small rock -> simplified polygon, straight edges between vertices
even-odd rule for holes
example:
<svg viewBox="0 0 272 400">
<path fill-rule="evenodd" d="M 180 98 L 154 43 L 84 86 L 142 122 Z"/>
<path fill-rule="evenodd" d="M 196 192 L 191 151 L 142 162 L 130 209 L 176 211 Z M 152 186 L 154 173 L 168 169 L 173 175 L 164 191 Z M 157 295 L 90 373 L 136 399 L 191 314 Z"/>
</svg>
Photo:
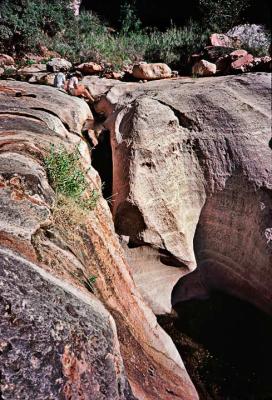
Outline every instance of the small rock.
<svg viewBox="0 0 272 400">
<path fill-rule="evenodd" d="M 0 54 L 0 66 L 10 66 L 15 64 L 15 63 L 14 59 L 10 56 L 5 54 Z"/>
<path fill-rule="evenodd" d="M 201 60 L 195 64 L 192 69 L 192 74 L 195 75 L 205 77 L 215 75 L 216 71 L 216 64 L 208 62 L 209 61 L 203 60 Z"/>
<path fill-rule="evenodd" d="M 0 67 L 0 78 L 3 74 L 4 76 L 4 69 Z"/>
<path fill-rule="evenodd" d="M 79 71 L 86 75 L 90 75 L 97 74 L 103 71 L 104 69 L 102 66 L 96 63 L 92 62 L 87 62 L 89 63 L 84 63 L 79 65 L 77 68 Z"/>
<path fill-rule="evenodd" d="M 58 72 L 62 69 L 66 71 L 70 70 L 72 68 L 72 64 L 68 61 L 64 59 L 60 58 L 54 58 L 46 64 L 48 72 Z"/>
<path fill-rule="evenodd" d="M 138 64 L 134 64 L 132 74 L 134 78 L 142 80 L 153 80 L 160 79 L 171 78 L 172 72 L 170 68 L 167 64 L 161 63 L 142 63 Z"/>
</svg>

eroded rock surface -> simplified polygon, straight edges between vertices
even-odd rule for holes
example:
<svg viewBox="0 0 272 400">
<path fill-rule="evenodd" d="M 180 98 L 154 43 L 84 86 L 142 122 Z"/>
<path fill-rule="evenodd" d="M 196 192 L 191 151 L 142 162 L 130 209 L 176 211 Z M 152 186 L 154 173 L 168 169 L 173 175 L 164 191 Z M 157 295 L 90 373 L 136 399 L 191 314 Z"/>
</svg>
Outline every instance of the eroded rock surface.
<svg viewBox="0 0 272 400">
<path fill-rule="evenodd" d="M 267 311 L 271 312 L 271 294 L 272 266 L 271 243 L 267 238 L 267 232 L 272 227 L 271 208 L 271 197 L 272 181 L 270 116 L 271 112 L 271 77 L 268 73 L 191 80 L 189 79 L 148 83 L 122 95 L 115 104 L 114 113 L 109 116 L 107 123 L 111 130 L 113 158 L 113 209 L 115 225 L 118 233 L 126 237 L 128 258 L 134 261 L 135 280 L 155 312 L 160 313 L 171 310 L 171 290 L 165 282 L 174 281 L 198 267 L 190 287 L 190 275 L 176 287 L 173 297 L 173 303 L 195 296 L 203 296 L 211 289 L 221 289 L 249 301 Z M 111 90 L 102 100 L 111 104 Z M 157 255 L 150 258 L 151 251 L 146 251 L 145 246 Z M 154 297 L 154 281 L 158 296 Z M 167 265 L 164 273 L 163 263 Z"/>
<path fill-rule="evenodd" d="M 111 316 L 94 296 L 85 295 L 71 286 L 57 279 L 13 252 L 0 248 L 0 271 L 1 283 L 0 306 L 1 313 L 0 330 L 0 348 L 1 398 L 6 400 L 23 399 L 27 400 L 62 399 L 78 399 L 108 400 L 135 399 L 131 392 L 124 374 L 123 364 L 114 322 Z"/>
<path fill-rule="evenodd" d="M 71 149 L 78 145 L 82 156 L 82 164 L 87 170 L 90 166 L 90 158 L 87 144 L 81 139 L 81 130 L 86 121 L 92 118 L 92 114 L 84 101 L 68 95 L 54 88 L 32 85 L 20 82 L 2 81 L 0 87 L 0 192 L 1 204 L 0 248 L 4 267 L 1 271 L 5 281 L 5 298 L 1 298 L 1 305 L 7 301 L 18 304 L 15 309 L 11 308 L 16 319 L 6 321 L 0 335 L 4 351 L 9 350 L 5 329 L 12 329 L 18 317 L 23 330 L 21 334 L 31 339 L 33 351 L 40 346 L 37 335 L 32 335 L 33 326 L 39 325 L 37 305 L 45 298 L 41 314 L 45 308 L 51 314 L 44 316 L 40 329 L 44 325 L 44 332 L 49 334 L 49 320 L 52 313 L 52 322 L 57 330 L 57 319 L 64 325 L 57 340 L 52 342 L 53 348 L 47 350 L 52 357 L 43 359 L 44 364 L 39 367 L 46 375 L 44 380 L 40 379 L 40 388 L 35 387 L 35 398 L 105 399 L 138 399 L 145 400 L 198 399 L 197 395 L 177 351 L 168 335 L 160 328 L 153 313 L 143 301 L 134 283 L 122 248 L 115 233 L 110 211 L 106 201 L 100 198 L 95 209 L 82 222 L 75 225 L 69 218 L 61 223 L 53 223 L 52 211 L 55 201 L 55 195 L 48 183 L 43 158 L 48 152 L 51 144 Z M 115 339 L 114 324 L 109 328 L 109 314 L 104 312 L 99 317 L 93 308 L 96 302 L 83 284 L 87 277 L 96 275 L 95 294 L 105 305 L 115 320 L 120 348 L 120 354 Z M 101 333 L 93 345 L 91 336 L 81 342 L 71 333 L 81 328 L 88 335 L 95 329 Z M 91 168 L 88 173 L 89 187 L 100 189 L 100 180 L 96 172 Z M 20 384 L 20 399 L 27 394 L 29 383 L 19 373 L 18 377 Z M 19 343 L 14 340 L 12 345 L 15 352 L 22 348 L 27 356 L 33 357 L 27 343 Z M 66 288 L 67 284 L 77 287 L 84 298 L 79 298 L 78 293 L 69 294 L 71 290 Z M 64 306 L 72 303 L 79 317 L 73 317 Z M 17 363 L 20 369 L 28 368 L 30 360 L 21 359 Z M 32 371 L 42 358 L 34 353 Z M 94 371 L 92 389 L 88 384 L 90 371 Z M 11 377 L 9 383 L 18 382 L 12 372 L 4 373 Z M 107 349 L 102 350 L 109 334 L 112 338 Z M 11 399 L 8 388 L 1 388 L 7 399 Z M 36 304 L 32 321 L 28 309 Z M 12 368 L 4 357 L 5 372 Z M 47 372 L 53 368 L 52 361 L 56 369 L 50 378 Z M 97 390 L 99 384 L 100 388 L 96 398 L 89 390 Z M 98 376 L 103 369 L 103 388 Z M 17 275 L 23 268 L 21 286 Z M 33 372 L 33 379 L 38 379 L 40 372 Z M 114 371 L 113 365 L 122 369 L 122 361 L 125 369 Z M 95 356 L 91 351 L 96 347 L 100 349 Z M 62 283 L 55 282 L 53 276 L 59 277 Z M 116 364 L 112 357 L 116 352 L 118 360 Z M 122 382 L 117 394 L 119 376 Z M 45 343 L 50 344 L 52 333 Z M 45 278 L 40 271 L 48 272 Z M 24 307 L 24 296 L 28 302 Z M 83 319 L 90 312 L 89 319 Z M 12 284 L 12 291 L 7 290 Z M 92 325 L 97 320 L 97 327 Z M 99 311 L 102 306 L 98 303 Z"/>
</svg>

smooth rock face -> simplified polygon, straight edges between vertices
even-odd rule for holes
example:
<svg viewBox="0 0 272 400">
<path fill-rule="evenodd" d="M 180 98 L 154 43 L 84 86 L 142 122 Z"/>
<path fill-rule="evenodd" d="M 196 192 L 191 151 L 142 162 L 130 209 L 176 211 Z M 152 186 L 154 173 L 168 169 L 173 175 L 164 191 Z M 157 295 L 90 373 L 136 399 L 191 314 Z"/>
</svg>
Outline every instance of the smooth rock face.
<svg viewBox="0 0 272 400">
<path fill-rule="evenodd" d="M 86 296 L 71 286 L 54 278 L 37 267 L 11 252 L 0 247 L 0 270 L 1 284 L 0 307 L 1 312 L 0 335 L 1 397 L 7 400 L 23 399 L 27 400 L 62 399 L 70 399 L 117 400 L 134 399 L 124 376 L 123 365 L 114 323 L 112 318 L 99 301 L 94 297 Z"/>
<path fill-rule="evenodd" d="M 135 280 L 154 311 L 158 313 L 166 309 L 170 312 L 171 290 L 163 283 L 169 280 L 174 281 L 198 267 L 200 279 L 194 278 L 195 296 L 202 296 L 210 289 L 220 289 L 249 301 L 268 312 L 272 311 L 271 291 L 272 277 L 271 267 L 272 263 L 271 244 L 266 235 L 271 226 L 271 191 L 272 187 L 270 118 L 271 112 L 271 75 L 263 73 L 213 78 L 202 80 L 183 79 L 175 81 L 151 82 L 121 96 L 115 108 L 115 114 L 108 117 L 108 125 L 111 130 L 113 159 L 113 209 L 115 225 L 118 233 L 127 237 L 129 259 L 134 261 Z M 152 298 L 154 283 L 161 288 L 161 297 Z M 181 286 L 172 301 L 177 302 L 178 298 L 187 299 Z M 145 247 L 151 247 L 156 256 L 150 259 L 151 252 L 145 252 Z M 162 264 L 167 265 L 164 275 Z M 109 92 L 106 97 L 109 102 L 111 97 Z"/>
<path fill-rule="evenodd" d="M 192 69 L 192 74 L 194 75 L 201 76 L 205 77 L 214 75 L 216 72 L 216 64 L 211 63 L 205 60 L 201 60 L 195 64 Z"/>
<path fill-rule="evenodd" d="M 146 63 L 142 63 L 133 66 L 133 70 L 132 73 L 133 77 L 142 80 L 154 80 L 161 79 L 170 78 L 172 72 L 170 68 L 167 64 L 161 63 L 152 63 L 150 64 Z"/>
<path fill-rule="evenodd" d="M 73 225 L 70 217 L 61 224 L 53 221 L 52 210 L 55 200 L 55 195 L 47 180 L 43 159 L 48 152 L 51 144 L 71 149 L 78 145 L 83 166 L 86 170 L 90 189 L 100 190 L 101 182 L 96 172 L 90 166 L 90 156 L 87 145 L 81 138 L 82 127 L 93 115 L 83 100 L 70 96 L 54 88 L 29 84 L 23 82 L 1 81 L 0 88 L 0 207 L 1 211 L 0 240 L 5 266 L 2 274 L 5 278 L 5 298 L 19 305 L 15 310 L 20 320 L 5 321 L 4 329 L 0 331 L 0 347 L 8 350 L 6 329 L 12 329 L 12 323 L 22 324 L 22 335 L 33 338 L 30 350 L 25 343 L 19 343 L 12 337 L 14 350 L 22 349 L 32 359 L 32 354 L 41 344 L 38 337 L 32 335 L 34 323 L 38 324 L 38 310 L 35 311 L 33 322 L 27 305 L 23 303 L 25 297 L 32 304 L 44 304 L 41 313 L 44 323 L 44 332 L 53 335 L 54 342 L 49 336 L 45 341 L 49 357 L 43 359 L 44 364 L 39 365 L 40 354 L 33 353 L 33 365 L 29 367 L 29 361 L 16 359 L 20 369 L 39 368 L 45 375 L 44 382 L 41 378 L 34 397 L 40 400 L 58 398 L 47 394 L 57 390 L 73 400 L 84 399 L 106 399 L 117 398 L 149 400 L 194 400 L 198 397 L 175 346 L 169 336 L 158 325 L 155 316 L 143 300 L 135 286 L 123 251 L 115 232 L 109 207 L 103 197 L 98 200 L 95 210 L 89 213 L 81 224 Z M 95 294 L 106 306 L 116 322 L 118 343 L 114 331 L 114 323 L 109 329 L 109 314 L 100 318 L 97 314 L 100 304 L 86 288 L 84 282 L 91 275 L 96 275 Z M 5 369 L 12 382 L 20 377 L 20 400 L 28 393 L 29 381 L 20 374 L 12 374 L 9 356 L 5 355 L 4 362 Z M 65 292 L 67 283 L 79 289 L 82 297 L 72 300 Z M 39 267 L 49 274 L 50 287 L 39 277 L 40 273 L 35 267 Z M 78 311 L 79 318 L 71 316 L 65 307 L 69 302 Z M 77 334 L 79 324 L 87 334 L 82 343 Z M 53 323 L 60 319 L 59 325 L 55 324 L 56 333 L 49 329 L 51 316 Z M 97 389 L 99 384 L 100 390 L 99 397 L 94 397 L 91 392 Z M 21 282 L 13 271 L 22 271 Z M 54 282 L 52 276 L 60 278 L 62 284 Z M 105 373 L 101 383 L 99 376 L 102 369 Z M 86 299 L 92 302 L 92 306 L 85 306 Z M 38 369 L 37 374 L 33 373 L 33 379 L 40 377 Z M 95 331 L 102 334 L 97 337 L 91 333 Z M 120 391 L 114 392 L 120 381 Z M 94 371 L 93 379 L 88 377 Z M 89 380 L 94 383 L 90 389 Z M 48 371 L 53 371 L 50 379 Z M 61 374 L 63 381 L 57 380 Z M 6 388 L 8 395 L 12 389 Z M 88 320 L 83 317 L 89 313 Z"/>
</svg>

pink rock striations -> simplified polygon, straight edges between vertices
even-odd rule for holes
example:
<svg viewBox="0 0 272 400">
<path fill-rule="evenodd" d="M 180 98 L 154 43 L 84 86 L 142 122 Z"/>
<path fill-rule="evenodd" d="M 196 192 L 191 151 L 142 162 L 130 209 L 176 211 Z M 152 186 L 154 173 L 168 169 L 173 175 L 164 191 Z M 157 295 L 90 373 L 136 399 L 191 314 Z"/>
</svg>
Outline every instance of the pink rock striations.
<svg viewBox="0 0 272 400">
<path fill-rule="evenodd" d="M 272 173 L 271 168 L 271 74 L 262 73 L 237 76 L 210 78 L 203 80 L 181 79 L 177 81 L 150 82 L 126 92 L 122 85 L 114 86 L 101 100 L 104 110 L 109 113 L 107 124 L 111 132 L 113 159 L 113 211 L 115 225 L 118 233 L 123 236 L 128 257 L 133 268 L 135 280 L 144 297 L 156 313 L 170 312 L 172 290 L 176 282 L 185 275 L 177 286 L 172 299 L 173 303 L 193 297 L 204 296 L 212 289 L 219 289 L 246 300 L 271 313 L 272 256 L 271 241 L 266 238 L 272 225 L 271 216 Z M 196 273 L 188 274 L 197 268 Z"/>
<path fill-rule="evenodd" d="M 77 145 L 81 154 L 82 165 L 87 171 L 90 166 L 90 158 L 87 146 L 81 137 L 81 130 L 85 122 L 93 118 L 85 101 L 67 95 L 53 88 L 12 81 L 2 81 L 0 87 L 0 176 L 0 202 L 1 210 L 0 233 L 1 314 L 0 329 L 1 393 L 4 398 L 10 400 L 16 398 L 32 399 L 61 398 L 103 400 L 148 400 L 197 399 L 198 397 L 177 351 L 168 335 L 160 328 L 153 313 L 143 301 L 133 281 L 123 250 L 115 233 L 110 211 L 106 201 L 100 198 L 94 211 L 90 212 L 80 224 L 73 225 L 71 217 L 61 222 L 56 220 L 52 213 L 55 201 L 55 195 L 48 182 L 43 159 L 52 144 L 72 149 Z M 88 174 L 89 187 L 100 189 L 100 179 L 92 167 Z M 91 275 L 97 276 L 95 287 L 96 298 L 87 290 L 83 281 Z M 108 308 L 107 312 L 100 301 Z"/>
</svg>

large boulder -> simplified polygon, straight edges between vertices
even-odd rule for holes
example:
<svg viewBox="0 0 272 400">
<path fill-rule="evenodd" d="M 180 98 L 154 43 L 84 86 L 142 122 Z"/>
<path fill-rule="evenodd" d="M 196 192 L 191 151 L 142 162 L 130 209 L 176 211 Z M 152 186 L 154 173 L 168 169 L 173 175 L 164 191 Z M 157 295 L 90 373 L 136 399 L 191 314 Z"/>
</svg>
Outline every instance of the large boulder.
<svg viewBox="0 0 272 400">
<path fill-rule="evenodd" d="M 146 300 L 156 313 L 170 312 L 173 285 L 182 277 L 197 268 L 199 276 L 187 289 L 187 295 L 202 295 L 211 289 L 219 289 L 244 299 L 267 311 L 272 312 L 271 290 L 272 278 L 271 268 L 272 262 L 271 242 L 267 238 L 267 233 L 271 226 L 272 191 L 271 150 L 271 75 L 263 73 L 211 78 L 203 80 L 182 79 L 174 81 L 149 82 L 120 97 L 107 121 L 111 134 L 113 158 L 113 210 L 115 225 L 118 233 L 123 236 L 136 281 Z M 181 286 L 172 299 L 172 304 L 187 297 Z M 110 102 L 110 91 L 105 99 Z"/>
<path fill-rule="evenodd" d="M 216 74 L 216 64 L 210 62 L 205 60 L 201 60 L 199 61 L 193 65 L 192 70 L 192 74 L 196 76 L 207 77 L 207 76 L 211 76 Z"/>
<path fill-rule="evenodd" d="M 240 46 L 240 42 L 239 39 L 233 38 L 224 34 L 213 33 L 210 37 L 210 40 L 211 46 L 222 47 L 238 47 Z"/>
<path fill-rule="evenodd" d="M 110 211 L 106 201 L 99 196 L 95 209 L 74 222 L 71 209 L 63 209 L 64 217 L 56 219 L 55 212 L 56 197 L 48 181 L 43 160 L 52 144 L 70 149 L 78 148 L 81 155 L 82 166 L 86 171 L 89 191 L 94 189 L 100 192 L 101 183 L 97 173 L 90 166 L 91 162 L 87 144 L 81 137 L 81 131 L 87 120 L 92 120 L 91 110 L 83 100 L 70 96 L 54 88 L 29 84 L 24 82 L 1 81 L 0 90 L 0 144 L 1 148 L 0 165 L 1 219 L 0 223 L 1 273 L 1 288 L 0 301 L 1 307 L 0 352 L 1 374 L 4 370 L 4 385 L 0 392 L 8 398 L 25 399 L 35 398 L 108 399 L 174 400 L 194 400 L 198 397 L 177 351 L 168 335 L 160 328 L 152 311 L 145 303 L 135 286 L 123 250 L 115 233 Z M 97 276 L 94 290 L 97 298 L 103 302 L 114 319 L 117 328 L 118 342 L 111 317 L 87 289 L 89 276 Z M 12 397 L 12 385 L 17 385 Z"/>
<path fill-rule="evenodd" d="M 85 75 L 96 75 L 103 71 L 103 66 L 94 62 L 86 62 L 88 63 L 84 63 L 77 66 L 77 69 Z"/>
<path fill-rule="evenodd" d="M 134 64 L 132 74 L 134 78 L 142 80 L 155 80 L 160 79 L 171 78 L 172 71 L 168 65 L 164 63 L 142 63 L 138 64 Z"/>
<path fill-rule="evenodd" d="M 54 58 L 46 64 L 48 72 L 59 72 L 60 70 L 69 71 L 72 67 L 72 65 L 68 60 L 60 58 Z"/>
</svg>

